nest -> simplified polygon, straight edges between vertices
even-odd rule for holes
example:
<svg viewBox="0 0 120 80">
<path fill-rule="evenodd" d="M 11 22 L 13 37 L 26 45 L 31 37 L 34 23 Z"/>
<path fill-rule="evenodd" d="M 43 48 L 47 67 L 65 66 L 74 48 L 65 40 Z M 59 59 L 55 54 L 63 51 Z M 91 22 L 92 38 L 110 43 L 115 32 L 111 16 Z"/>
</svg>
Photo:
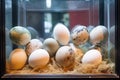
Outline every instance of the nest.
<svg viewBox="0 0 120 80">
<path fill-rule="evenodd" d="M 10 63 L 6 62 L 6 72 L 9 74 L 107 74 L 105 73 L 110 74 L 114 73 L 114 69 L 115 65 L 113 62 L 108 62 L 108 60 L 104 60 L 100 63 L 102 64 L 97 65 L 89 64 L 83 64 L 80 62 L 81 58 L 83 55 L 84 54 L 77 53 L 75 57 L 75 61 L 73 65 L 68 68 L 63 68 L 57 65 L 57 64 L 54 58 L 51 58 L 49 62 L 45 67 L 41 69 L 42 68 L 36 68 L 38 67 L 34 68 L 31 68 L 26 62 L 26 64 L 22 69 L 18 70 L 12 70 L 9 68 L 9 64 Z"/>
</svg>

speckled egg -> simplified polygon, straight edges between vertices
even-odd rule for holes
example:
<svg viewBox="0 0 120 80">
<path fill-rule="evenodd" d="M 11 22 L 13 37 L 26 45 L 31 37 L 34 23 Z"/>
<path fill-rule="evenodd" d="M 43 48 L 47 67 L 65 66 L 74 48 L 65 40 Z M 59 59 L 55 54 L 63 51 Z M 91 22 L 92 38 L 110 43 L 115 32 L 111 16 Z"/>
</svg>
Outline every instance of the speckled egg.
<svg viewBox="0 0 120 80">
<path fill-rule="evenodd" d="M 24 27 L 20 26 L 16 26 L 12 28 L 11 29 L 9 33 L 10 38 L 14 44 L 19 45 L 26 45 L 31 39 L 31 35 L 29 31 Z"/>
<path fill-rule="evenodd" d="M 71 31 L 71 39 L 74 44 L 74 45 L 78 46 L 82 44 L 83 44 L 88 41 L 89 37 L 89 34 L 87 30 L 86 26 L 80 25 L 76 25 Z"/>
<path fill-rule="evenodd" d="M 92 64 L 97 65 L 101 63 L 102 61 L 102 56 L 100 52 L 100 51 L 94 49 L 87 51 L 83 56 L 81 61 L 82 61 L 83 64 Z"/>
<path fill-rule="evenodd" d="M 27 60 L 27 56 L 24 49 L 16 48 L 18 49 L 14 49 L 10 54 L 9 59 L 10 69 L 22 69 L 24 66 Z"/>
<path fill-rule="evenodd" d="M 95 45 L 99 43 L 102 43 L 107 41 L 108 37 L 108 31 L 106 27 L 101 25 L 100 25 L 96 27 L 90 32 L 90 42 Z"/>
<path fill-rule="evenodd" d="M 42 48 L 43 44 L 42 43 L 39 39 L 34 39 L 30 40 L 30 41 L 26 46 L 25 50 L 27 54 L 28 55 L 29 55 L 35 50 Z"/>
<path fill-rule="evenodd" d="M 35 67 L 39 68 L 42 68 L 46 66 L 48 64 L 50 56 L 49 55 L 49 54 L 46 50 L 42 49 L 38 49 L 34 51 L 33 51 L 29 57 L 28 60 L 29 66 L 33 67 L 31 68 L 37 68 Z"/>
<path fill-rule="evenodd" d="M 58 42 L 54 39 L 52 38 L 48 38 L 44 40 L 43 45 L 44 49 L 48 51 L 48 52 L 51 57 L 55 56 L 56 51 L 58 50 L 59 46 Z"/>
<path fill-rule="evenodd" d="M 73 65 L 73 64 L 75 60 L 75 53 L 73 49 L 69 46 L 63 46 L 59 48 L 55 56 L 55 59 L 59 66 L 60 65 L 62 67 L 66 68 L 72 65 Z"/>
<path fill-rule="evenodd" d="M 67 27 L 61 23 L 57 23 L 59 24 L 55 25 L 53 32 L 53 37 L 62 45 L 67 45 L 70 39 L 70 33 Z"/>
</svg>

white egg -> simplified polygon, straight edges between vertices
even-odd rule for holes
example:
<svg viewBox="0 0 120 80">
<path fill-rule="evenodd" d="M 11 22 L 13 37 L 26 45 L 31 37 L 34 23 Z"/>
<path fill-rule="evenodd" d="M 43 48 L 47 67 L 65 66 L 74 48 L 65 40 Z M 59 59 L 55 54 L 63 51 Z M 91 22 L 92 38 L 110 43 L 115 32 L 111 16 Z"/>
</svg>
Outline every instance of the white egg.
<svg viewBox="0 0 120 80">
<path fill-rule="evenodd" d="M 19 45 L 26 45 L 31 39 L 31 34 L 28 29 L 24 28 L 26 27 L 18 26 L 14 26 L 16 27 L 11 28 L 10 33 L 9 31 L 10 38 L 14 44 Z"/>
<path fill-rule="evenodd" d="M 81 61 L 82 61 L 83 64 L 93 64 L 97 65 L 101 63 L 102 61 L 102 56 L 100 52 L 100 51 L 94 49 L 87 51 L 83 56 Z"/>
<path fill-rule="evenodd" d="M 42 43 L 39 39 L 34 39 L 30 40 L 30 41 L 26 46 L 25 50 L 28 56 L 29 55 L 34 51 L 34 50 L 42 48 L 43 44 Z"/>
<path fill-rule="evenodd" d="M 58 23 L 55 27 L 53 31 L 53 37 L 62 45 L 67 45 L 70 39 L 70 33 L 67 27 L 61 23 Z"/>
<path fill-rule="evenodd" d="M 80 25 L 76 25 L 71 31 L 71 38 L 75 46 L 76 45 L 77 46 L 83 44 L 87 42 L 89 38 L 89 34 L 87 30 L 86 26 Z"/>
<path fill-rule="evenodd" d="M 43 45 L 44 49 L 48 51 L 48 52 L 51 57 L 55 56 L 56 51 L 58 50 L 59 46 L 58 42 L 54 39 L 52 38 L 46 38 L 48 39 L 44 40 Z"/>
<path fill-rule="evenodd" d="M 108 31 L 106 27 L 101 25 L 100 25 L 96 27 L 90 32 L 90 42 L 95 45 L 99 43 L 106 42 L 108 38 Z"/>
<path fill-rule="evenodd" d="M 37 67 L 42 68 L 46 66 L 48 64 L 50 56 L 49 55 L 47 51 L 43 49 L 38 49 L 34 51 L 33 51 L 29 57 L 28 60 L 29 65 L 33 68 Z"/>
<path fill-rule="evenodd" d="M 27 56 L 24 49 L 16 48 L 18 49 L 14 49 L 10 54 L 9 58 L 10 68 L 13 69 L 19 69 L 23 68 L 27 60 Z"/>
<path fill-rule="evenodd" d="M 66 68 L 72 65 L 73 65 L 75 58 L 75 53 L 73 49 L 69 46 L 63 46 L 59 48 L 55 56 L 55 59 L 58 64 L 62 67 L 65 67 Z"/>
</svg>

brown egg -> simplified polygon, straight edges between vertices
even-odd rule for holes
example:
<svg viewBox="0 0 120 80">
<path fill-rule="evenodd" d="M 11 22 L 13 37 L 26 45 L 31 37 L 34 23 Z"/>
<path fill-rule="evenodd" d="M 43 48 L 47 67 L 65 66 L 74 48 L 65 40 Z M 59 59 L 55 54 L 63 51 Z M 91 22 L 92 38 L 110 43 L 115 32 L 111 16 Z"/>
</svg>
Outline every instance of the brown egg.
<svg viewBox="0 0 120 80">
<path fill-rule="evenodd" d="M 10 54 L 9 59 L 10 69 L 22 69 L 24 66 L 27 60 L 27 56 L 24 49 L 16 48 L 18 49 L 14 49 Z"/>
</svg>

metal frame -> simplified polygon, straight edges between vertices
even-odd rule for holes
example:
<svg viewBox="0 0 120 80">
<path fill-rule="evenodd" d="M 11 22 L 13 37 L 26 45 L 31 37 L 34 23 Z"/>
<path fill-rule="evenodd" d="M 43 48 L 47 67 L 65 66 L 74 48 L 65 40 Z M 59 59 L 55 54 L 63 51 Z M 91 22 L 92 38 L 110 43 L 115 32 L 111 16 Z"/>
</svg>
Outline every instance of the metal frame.
<svg viewBox="0 0 120 80">
<path fill-rule="evenodd" d="M 12 26 L 17 26 L 18 24 L 18 0 L 12 0 Z M 17 48 L 17 46 L 13 44 L 13 49 Z"/>
<path fill-rule="evenodd" d="M 23 75 L 19 74 L 6 74 L 1 78 L 71 78 L 69 79 L 74 78 L 120 78 L 115 74 L 95 74 L 97 75 L 93 74 L 21 74 Z"/>
<path fill-rule="evenodd" d="M 115 0 L 115 27 L 116 25 L 115 29 L 116 33 L 115 38 L 115 43 L 116 55 L 115 54 L 116 58 L 115 57 L 116 61 L 115 59 L 116 68 L 115 66 L 115 71 L 120 77 L 120 61 L 119 63 L 120 59 L 120 53 L 119 55 L 120 51 L 120 0 Z"/>
<path fill-rule="evenodd" d="M 116 29 L 115 27 L 116 34 L 115 38 L 116 44 L 115 42 L 116 52 L 116 63 L 115 70 L 115 74 L 102 74 L 96 75 L 92 74 L 80 75 L 76 74 L 78 75 L 74 74 L 75 75 L 67 74 L 57 74 L 59 75 L 55 74 L 57 75 L 51 74 L 35 74 L 37 75 L 27 74 L 28 75 L 24 74 L 4 74 L 6 73 L 6 69 L 5 66 L 6 68 L 5 62 L 6 64 L 5 55 L 5 0 L 0 0 L 0 76 L 3 78 L 118 78 L 120 75 L 120 67 L 119 69 L 120 65 L 120 53 L 119 55 L 120 49 L 120 40 L 119 36 L 120 32 L 120 14 L 119 16 L 120 12 L 120 0 L 115 0 L 115 23 Z M 16 20 L 13 20 L 13 24 L 14 26 L 17 24 L 17 15 L 18 17 L 17 13 L 16 15 L 17 5 L 12 9 L 15 9 L 12 14 L 16 16 L 13 17 L 16 18 Z M 103 24 L 102 20 L 104 19 L 100 19 L 101 23 L 100 21 L 100 24 Z M 13 0 L 13 2 L 17 1 L 18 0 Z M 101 12 L 101 15 L 103 15 L 103 12 Z M 102 11 L 102 8 L 101 9 Z"/>
<path fill-rule="evenodd" d="M 100 25 L 104 25 L 104 0 L 99 0 L 99 19 L 100 19 L 99 23 Z M 100 17 L 101 16 L 103 17 Z"/>
<path fill-rule="evenodd" d="M 6 64 L 5 59 L 5 0 L 0 0 L 0 46 L 1 44 L 0 49 L 0 76 L 4 75 L 6 70 L 5 69 L 5 62 Z"/>
</svg>

